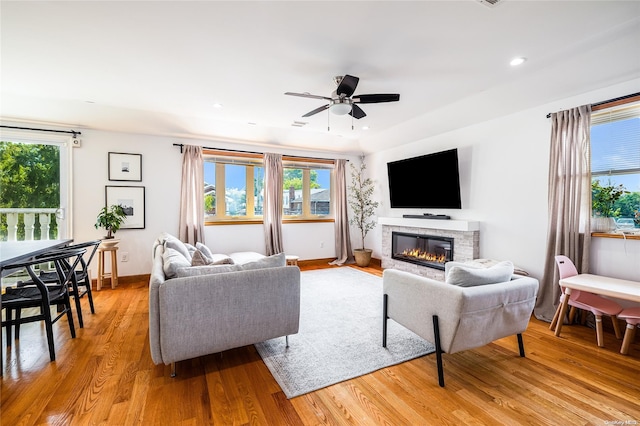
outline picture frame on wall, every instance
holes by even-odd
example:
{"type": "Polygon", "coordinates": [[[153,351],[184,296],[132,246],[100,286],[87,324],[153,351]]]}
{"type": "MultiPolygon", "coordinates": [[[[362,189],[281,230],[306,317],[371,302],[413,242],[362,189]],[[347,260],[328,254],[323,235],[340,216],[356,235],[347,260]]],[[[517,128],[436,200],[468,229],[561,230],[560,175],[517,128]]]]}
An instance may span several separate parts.
{"type": "Polygon", "coordinates": [[[125,212],[126,216],[125,220],[120,229],[145,229],[145,187],[141,186],[105,186],[105,206],[108,207],[112,205],[121,205],[125,212]]]}
{"type": "Polygon", "coordinates": [[[142,163],[142,154],[137,154],[113,152],[108,152],[108,181],[142,181],[142,171],[141,167],[142,163]]]}

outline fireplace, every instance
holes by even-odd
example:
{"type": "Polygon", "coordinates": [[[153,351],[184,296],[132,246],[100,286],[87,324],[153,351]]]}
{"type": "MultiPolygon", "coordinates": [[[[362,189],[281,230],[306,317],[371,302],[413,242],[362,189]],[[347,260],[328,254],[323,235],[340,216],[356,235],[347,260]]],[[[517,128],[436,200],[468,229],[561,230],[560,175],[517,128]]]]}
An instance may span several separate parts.
{"type": "Polygon", "coordinates": [[[392,232],[391,258],[440,270],[444,270],[444,264],[449,261],[453,260],[454,239],[447,237],[428,235],[397,232],[392,232]]]}

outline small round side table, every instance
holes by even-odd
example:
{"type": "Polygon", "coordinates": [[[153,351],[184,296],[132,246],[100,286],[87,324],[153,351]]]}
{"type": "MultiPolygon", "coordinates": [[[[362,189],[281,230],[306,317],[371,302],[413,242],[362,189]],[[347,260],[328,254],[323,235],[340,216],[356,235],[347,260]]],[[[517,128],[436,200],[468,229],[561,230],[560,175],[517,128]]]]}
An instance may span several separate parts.
{"type": "Polygon", "coordinates": [[[103,240],[97,250],[98,258],[97,290],[101,290],[105,278],[111,278],[111,288],[114,289],[118,284],[117,257],[117,253],[119,240],[109,239],[111,240],[103,240]],[[105,272],[104,263],[105,265],[105,253],[110,253],[111,259],[111,271],[108,273],[105,272]]]}
{"type": "Polygon", "coordinates": [[[286,255],[286,265],[289,266],[297,266],[298,264],[299,256],[291,255],[286,255]]]}

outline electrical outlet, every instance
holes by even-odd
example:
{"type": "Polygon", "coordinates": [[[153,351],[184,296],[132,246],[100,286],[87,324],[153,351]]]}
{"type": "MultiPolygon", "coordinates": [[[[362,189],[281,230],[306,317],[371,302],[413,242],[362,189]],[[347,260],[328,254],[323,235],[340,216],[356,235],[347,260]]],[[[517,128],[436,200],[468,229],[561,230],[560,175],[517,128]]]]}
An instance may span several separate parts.
{"type": "Polygon", "coordinates": [[[127,252],[122,252],[121,255],[121,261],[124,262],[128,262],[129,260],[129,253],[127,252]]]}

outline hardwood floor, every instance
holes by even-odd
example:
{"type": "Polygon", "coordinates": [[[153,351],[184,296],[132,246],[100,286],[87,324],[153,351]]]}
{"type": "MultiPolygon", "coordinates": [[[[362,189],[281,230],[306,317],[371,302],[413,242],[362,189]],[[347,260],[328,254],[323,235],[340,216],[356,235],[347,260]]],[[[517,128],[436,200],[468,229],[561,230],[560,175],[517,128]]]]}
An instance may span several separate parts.
{"type": "MultiPolygon", "coordinates": [[[[526,358],[519,358],[516,337],[500,340],[479,349],[444,356],[446,388],[439,388],[437,381],[435,355],[429,355],[289,400],[283,394],[252,345],[179,363],[177,378],[169,378],[169,366],[153,364],[149,355],[147,281],[138,281],[94,292],[97,314],[85,314],[85,329],[78,329],[77,339],[71,339],[66,322],[60,320],[55,326],[57,362],[49,362],[43,326],[36,323],[22,326],[20,341],[3,350],[4,375],[1,387],[0,423],[4,425],[89,424],[120,425],[196,425],[219,424],[309,425],[322,424],[340,425],[521,424],[637,424],[640,420],[640,345],[637,340],[632,344],[629,356],[619,355],[621,342],[607,332],[604,348],[597,348],[594,330],[581,326],[565,326],[561,338],[554,337],[547,324],[533,319],[524,336],[526,358]]],[[[302,270],[325,266],[307,264],[301,266],[302,270]]],[[[382,272],[374,267],[367,270],[378,275],[382,272]]]]}

